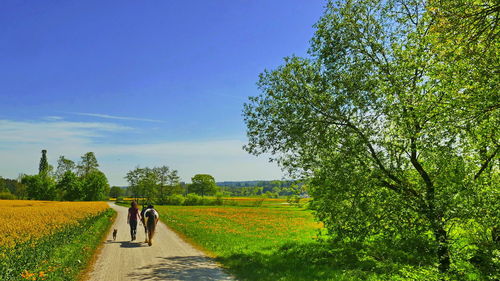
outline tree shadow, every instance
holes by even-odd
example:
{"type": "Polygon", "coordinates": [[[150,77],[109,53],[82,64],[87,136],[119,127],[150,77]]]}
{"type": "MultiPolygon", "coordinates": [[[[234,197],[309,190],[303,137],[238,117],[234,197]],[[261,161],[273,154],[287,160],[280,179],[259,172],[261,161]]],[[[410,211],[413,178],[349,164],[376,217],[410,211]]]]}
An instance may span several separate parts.
{"type": "Polygon", "coordinates": [[[142,267],[138,269],[138,272],[128,274],[128,277],[133,280],[205,280],[209,281],[214,280],[233,280],[230,276],[222,271],[211,259],[200,256],[184,256],[182,257],[177,256],[173,257],[156,257],[161,260],[159,263],[155,263],[151,265],[142,267]]]}

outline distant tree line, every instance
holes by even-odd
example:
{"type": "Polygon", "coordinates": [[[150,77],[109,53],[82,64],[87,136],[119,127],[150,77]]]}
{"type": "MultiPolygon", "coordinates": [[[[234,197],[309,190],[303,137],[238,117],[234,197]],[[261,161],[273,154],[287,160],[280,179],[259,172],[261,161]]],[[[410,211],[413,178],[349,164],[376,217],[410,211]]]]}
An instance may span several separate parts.
{"type": "Polygon", "coordinates": [[[191,179],[191,183],[187,184],[180,181],[177,170],[170,169],[167,165],[153,168],[145,167],[143,168],[137,167],[133,170],[129,171],[125,177],[130,185],[126,188],[115,186],[111,187],[109,196],[114,198],[125,196],[136,198],[143,198],[147,201],[154,202],[158,204],[168,204],[174,195],[180,195],[185,197],[189,194],[194,194],[202,197],[207,196],[240,196],[244,197],[259,196],[264,196],[270,198],[275,198],[294,195],[299,196],[307,196],[306,186],[299,182],[290,180],[286,181],[248,181],[216,182],[213,176],[208,174],[196,174],[191,179]]]}
{"type": "Polygon", "coordinates": [[[23,199],[27,197],[27,189],[26,185],[23,184],[17,180],[13,179],[9,179],[0,177],[0,199],[14,199],[16,198],[23,199]]]}
{"type": "Polygon", "coordinates": [[[276,180],[272,181],[248,181],[220,182],[216,184],[220,186],[224,194],[228,196],[241,196],[245,197],[250,196],[257,196],[264,195],[270,198],[276,198],[286,196],[296,195],[303,196],[307,196],[307,193],[302,183],[298,181],[287,180],[285,181],[276,180]]]}
{"type": "Polygon", "coordinates": [[[213,176],[206,174],[198,174],[192,177],[192,184],[186,184],[180,181],[177,170],[172,169],[165,165],[164,166],[151,168],[147,167],[143,168],[137,167],[126,174],[125,178],[128,182],[129,186],[125,192],[119,187],[112,187],[112,195],[119,195],[124,193],[135,198],[143,198],[149,202],[154,202],[158,204],[165,204],[169,201],[171,196],[176,195],[187,195],[191,193],[197,194],[202,196],[209,195],[215,195],[220,189],[216,184],[213,176]]]}
{"type": "Polygon", "coordinates": [[[106,199],[110,191],[107,178],[103,172],[98,169],[99,165],[93,152],[87,152],[78,163],[64,157],[60,156],[57,163],[57,168],[54,170],[53,166],[48,163],[47,150],[42,150],[42,156],[40,160],[38,174],[32,175],[21,175],[18,180],[6,179],[0,178],[0,198],[11,199],[17,198],[22,199],[49,200],[80,201],[96,201],[106,199]]]}
{"type": "Polygon", "coordinates": [[[296,181],[288,180],[272,180],[268,181],[260,180],[255,180],[253,181],[231,181],[217,182],[217,185],[223,187],[251,187],[260,186],[265,188],[270,187],[290,187],[294,184],[296,184],[296,181]]]}

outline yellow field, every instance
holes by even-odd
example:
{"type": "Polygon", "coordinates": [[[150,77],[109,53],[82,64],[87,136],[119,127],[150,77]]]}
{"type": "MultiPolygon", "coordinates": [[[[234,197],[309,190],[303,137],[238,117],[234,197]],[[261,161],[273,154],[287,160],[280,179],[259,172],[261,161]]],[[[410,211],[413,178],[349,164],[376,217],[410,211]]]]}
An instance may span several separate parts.
{"type": "Polygon", "coordinates": [[[65,202],[43,201],[17,200],[0,200],[0,225],[2,228],[2,235],[0,235],[0,247],[5,248],[11,248],[18,244],[33,241],[44,236],[49,235],[59,230],[64,227],[76,224],[79,220],[94,216],[109,208],[105,202],[65,202]]]}

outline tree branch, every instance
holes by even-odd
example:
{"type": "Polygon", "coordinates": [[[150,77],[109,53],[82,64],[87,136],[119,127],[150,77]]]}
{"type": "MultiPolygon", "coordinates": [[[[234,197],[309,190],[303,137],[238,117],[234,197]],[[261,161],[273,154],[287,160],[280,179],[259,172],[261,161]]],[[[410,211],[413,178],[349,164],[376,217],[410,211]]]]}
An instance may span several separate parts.
{"type": "Polygon", "coordinates": [[[500,149],[500,146],[497,145],[496,149],[493,152],[485,161],[481,166],[480,170],[475,174],[474,179],[475,180],[477,180],[479,178],[482,173],[487,167],[491,161],[493,159],[500,149]]]}

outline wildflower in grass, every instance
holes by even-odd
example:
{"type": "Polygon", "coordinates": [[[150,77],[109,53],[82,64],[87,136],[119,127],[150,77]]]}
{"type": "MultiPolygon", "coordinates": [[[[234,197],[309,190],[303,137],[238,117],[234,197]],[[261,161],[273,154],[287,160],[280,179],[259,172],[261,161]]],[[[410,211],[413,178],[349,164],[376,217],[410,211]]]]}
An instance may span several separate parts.
{"type": "Polygon", "coordinates": [[[29,271],[25,270],[21,273],[21,277],[25,279],[32,279],[34,276],[36,280],[36,278],[34,273],[30,273],[29,271]]]}

